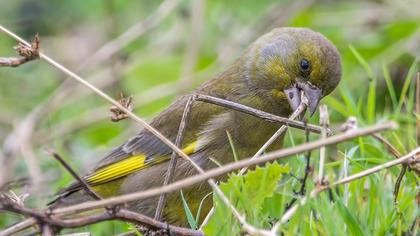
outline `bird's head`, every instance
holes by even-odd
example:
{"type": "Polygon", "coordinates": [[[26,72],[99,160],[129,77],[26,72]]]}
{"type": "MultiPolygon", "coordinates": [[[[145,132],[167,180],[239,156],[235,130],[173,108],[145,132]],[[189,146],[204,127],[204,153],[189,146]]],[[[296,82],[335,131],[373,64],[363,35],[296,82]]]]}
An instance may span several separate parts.
{"type": "Polygon", "coordinates": [[[301,103],[301,94],[303,91],[308,99],[308,108],[311,115],[316,111],[319,101],[334,90],[338,84],[341,78],[341,62],[339,54],[333,44],[321,34],[305,28],[277,28],[259,38],[256,42],[252,44],[245,54],[244,70],[248,86],[254,91],[278,102],[288,102],[293,111],[301,103]]]}

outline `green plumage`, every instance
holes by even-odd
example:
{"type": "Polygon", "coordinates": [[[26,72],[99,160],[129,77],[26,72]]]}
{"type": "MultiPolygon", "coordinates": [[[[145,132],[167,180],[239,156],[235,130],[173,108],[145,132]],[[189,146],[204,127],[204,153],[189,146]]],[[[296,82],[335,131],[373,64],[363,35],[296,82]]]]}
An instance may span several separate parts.
{"type": "MultiPolygon", "coordinates": [[[[260,38],[250,46],[242,56],[225,71],[215,78],[205,83],[193,93],[205,94],[239,103],[280,116],[287,117],[292,111],[291,100],[298,99],[284,90],[296,87],[296,91],[306,91],[300,84],[308,84],[313,89],[321,91],[318,100],[332,91],[337,85],[341,76],[341,67],[340,58],[334,46],[323,36],[308,29],[298,28],[278,28],[260,38]],[[310,69],[306,70],[302,58],[310,62],[310,69]]],[[[245,158],[253,155],[271,136],[279,128],[278,124],[269,123],[258,118],[214,105],[195,101],[187,126],[184,141],[184,146],[196,141],[196,146],[191,158],[204,169],[217,167],[211,158],[222,164],[234,161],[226,130],[230,133],[239,158],[245,158]]],[[[167,169],[168,162],[163,162],[141,170],[119,179],[93,187],[101,196],[105,197],[133,192],[161,186],[167,169]]],[[[144,154],[149,161],[156,157],[170,155],[171,151],[168,147],[146,130],[142,130],[139,134],[114,150],[101,161],[93,172],[134,155],[144,154]]],[[[177,100],[152,120],[151,125],[172,141],[175,139],[188,95],[185,95],[177,100]]],[[[171,193],[168,198],[164,213],[164,221],[184,227],[187,223],[179,193],[171,193]]],[[[194,214],[203,196],[212,191],[206,182],[183,190],[185,196],[194,214]]],[[[53,206],[55,207],[88,200],[76,183],[62,192],[53,206]]],[[[158,197],[130,203],[130,208],[153,217],[158,197]]],[[[197,173],[187,161],[179,158],[173,180],[179,180],[197,173]]],[[[212,205],[209,197],[201,214],[205,215],[212,205]]],[[[282,137],[269,148],[274,149],[281,148],[282,137]]]]}

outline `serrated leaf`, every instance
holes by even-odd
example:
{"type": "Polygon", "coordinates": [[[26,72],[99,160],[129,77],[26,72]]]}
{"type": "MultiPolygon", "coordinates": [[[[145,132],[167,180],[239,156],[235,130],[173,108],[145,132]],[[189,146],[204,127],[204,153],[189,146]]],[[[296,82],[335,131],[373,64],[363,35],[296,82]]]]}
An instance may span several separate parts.
{"type": "MultiPolygon", "coordinates": [[[[257,227],[261,227],[266,221],[262,215],[262,207],[265,200],[273,195],[281,178],[282,174],[289,172],[289,168],[275,162],[266,164],[264,167],[258,167],[254,170],[248,172],[245,176],[231,175],[228,181],[219,185],[221,189],[240,213],[245,213],[247,221],[257,227]]],[[[203,227],[203,230],[206,235],[238,235],[241,230],[238,223],[229,210],[219,198],[216,193],[214,196],[214,203],[215,211],[208,224],[203,227]]]]}

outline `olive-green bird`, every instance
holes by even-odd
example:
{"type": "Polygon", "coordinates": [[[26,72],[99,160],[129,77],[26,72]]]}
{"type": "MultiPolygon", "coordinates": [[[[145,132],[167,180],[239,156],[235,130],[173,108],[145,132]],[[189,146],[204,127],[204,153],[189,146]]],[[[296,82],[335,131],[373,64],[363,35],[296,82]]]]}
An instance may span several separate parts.
{"type": "MultiPolygon", "coordinates": [[[[301,91],[310,99],[308,107],[311,114],[315,112],[320,99],[333,91],[339,83],[341,76],[341,63],[339,54],[333,44],[321,34],[305,28],[276,28],[258,39],[248,47],[242,56],[222,73],[198,88],[193,93],[205,94],[239,103],[286,118],[300,103],[301,91]]],[[[209,169],[217,166],[216,162],[224,164],[234,161],[233,154],[226,132],[230,133],[238,158],[251,157],[271,136],[279,128],[278,124],[270,123],[263,120],[240,112],[201,102],[194,102],[187,126],[182,150],[204,169],[209,169]]],[[[103,198],[144,190],[162,185],[172,150],[144,128],[140,133],[112,151],[98,163],[92,172],[84,177],[88,184],[103,198]]],[[[185,95],[177,100],[152,120],[151,125],[172,141],[175,141],[183,111],[189,95],[185,95]]],[[[170,193],[164,210],[163,219],[169,223],[181,226],[188,225],[179,193],[170,193]]],[[[75,183],[62,191],[53,204],[54,207],[78,203],[92,199],[82,190],[79,184],[75,183]]],[[[194,214],[197,210],[200,202],[211,190],[207,182],[183,189],[184,196],[194,214]]],[[[155,213],[158,197],[154,197],[130,203],[129,208],[152,217],[155,213]]],[[[197,174],[189,162],[180,158],[177,162],[173,182],[197,174]]],[[[211,208],[211,198],[207,198],[202,209],[202,217],[211,208]]],[[[271,149],[281,148],[282,137],[272,145],[271,149]]]]}

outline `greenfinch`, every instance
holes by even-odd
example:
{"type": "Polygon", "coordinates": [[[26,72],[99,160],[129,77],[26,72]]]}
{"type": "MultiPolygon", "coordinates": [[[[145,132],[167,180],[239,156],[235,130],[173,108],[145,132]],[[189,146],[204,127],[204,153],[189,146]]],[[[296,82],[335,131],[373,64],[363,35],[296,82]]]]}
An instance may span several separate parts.
{"type": "MultiPolygon", "coordinates": [[[[222,73],[202,85],[192,93],[209,95],[242,104],[286,118],[300,103],[302,91],[308,99],[308,110],[312,115],[316,110],[320,99],[329,94],[336,88],[341,78],[341,62],[339,54],[334,45],[321,34],[306,28],[276,28],[258,39],[248,47],[241,57],[222,73]]],[[[233,152],[227,135],[229,131],[238,158],[251,157],[274,133],[279,128],[279,124],[270,123],[250,115],[207,103],[195,102],[192,107],[182,146],[183,150],[191,159],[205,170],[234,161],[233,152]]],[[[164,178],[167,171],[172,150],[147,130],[143,129],[136,135],[106,155],[89,174],[83,177],[93,190],[103,198],[140,191],[163,185],[164,178]]],[[[190,94],[179,98],[152,120],[150,124],[174,143],[186,103],[190,94]]],[[[188,225],[180,193],[172,193],[167,196],[167,200],[163,213],[163,220],[171,224],[182,226],[188,225]]],[[[57,207],[92,200],[82,189],[79,183],[75,183],[60,192],[52,207],[57,207]]],[[[208,183],[204,182],[182,190],[184,198],[194,214],[205,196],[212,191],[208,183]]],[[[129,209],[142,213],[150,217],[154,216],[159,196],[128,203],[129,209]]],[[[172,181],[179,180],[198,173],[187,160],[178,159],[172,181]]],[[[211,198],[206,198],[201,207],[201,212],[206,213],[211,207],[211,198]]],[[[269,149],[279,149],[282,145],[282,136],[269,149]]],[[[218,180],[224,180],[227,176],[221,176],[218,180]]]]}

